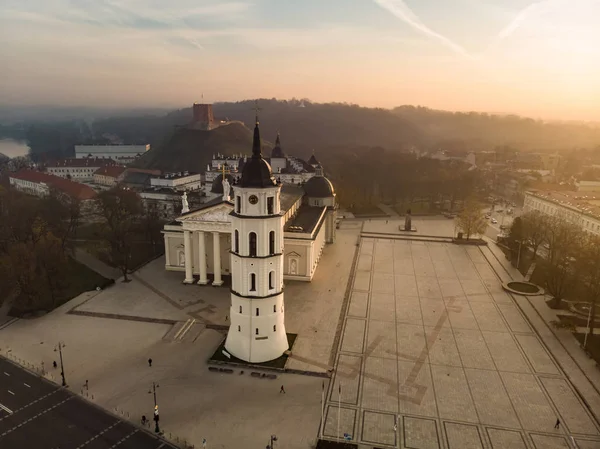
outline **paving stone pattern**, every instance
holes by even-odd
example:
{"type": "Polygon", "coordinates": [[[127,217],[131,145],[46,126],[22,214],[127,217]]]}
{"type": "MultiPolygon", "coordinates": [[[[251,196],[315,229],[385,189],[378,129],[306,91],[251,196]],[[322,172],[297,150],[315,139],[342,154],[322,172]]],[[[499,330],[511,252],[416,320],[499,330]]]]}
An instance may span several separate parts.
{"type": "Polygon", "coordinates": [[[442,243],[374,238],[362,238],[336,363],[335,374],[327,394],[325,436],[333,439],[350,433],[354,441],[368,446],[425,449],[463,449],[470,448],[503,449],[552,449],[578,447],[600,447],[600,428],[516,304],[513,297],[502,290],[500,281],[479,248],[442,243]],[[553,429],[557,418],[561,420],[560,430],[553,429]]]}

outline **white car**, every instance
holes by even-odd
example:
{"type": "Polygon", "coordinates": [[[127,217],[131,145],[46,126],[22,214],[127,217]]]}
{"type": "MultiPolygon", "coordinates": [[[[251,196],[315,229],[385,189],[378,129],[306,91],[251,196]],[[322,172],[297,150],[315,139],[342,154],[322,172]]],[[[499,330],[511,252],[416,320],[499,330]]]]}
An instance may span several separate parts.
{"type": "Polygon", "coordinates": [[[492,217],[491,222],[492,224],[496,224],[498,223],[497,219],[493,218],[492,217]]]}

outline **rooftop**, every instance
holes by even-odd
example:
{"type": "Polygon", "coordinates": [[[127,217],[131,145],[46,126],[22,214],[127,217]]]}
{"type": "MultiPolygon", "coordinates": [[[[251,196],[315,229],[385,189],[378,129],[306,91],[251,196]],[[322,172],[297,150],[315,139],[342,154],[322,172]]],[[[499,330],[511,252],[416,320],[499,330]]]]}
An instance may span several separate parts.
{"type": "Polygon", "coordinates": [[[600,219],[600,191],[594,192],[580,192],[568,190],[562,191],[553,191],[531,190],[527,192],[541,199],[555,203],[581,212],[585,215],[600,219]]]}
{"type": "Polygon", "coordinates": [[[287,212],[293,205],[293,204],[304,196],[304,192],[302,188],[297,186],[284,184],[281,189],[280,200],[280,206],[282,211],[287,212]]]}
{"type": "Polygon", "coordinates": [[[109,177],[118,178],[126,169],[127,168],[123,166],[111,165],[112,166],[107,166],[101,167],[93,173],[95,174],[93,175],[101,175],[109,177]]]}
{"type": "Polygon", "coordinates": [[[312,234],[319,224],[324,211],[328,207],[313,207],[306,205],[302,205],[299,209],[295,217],[288,222],[284,227],[284,232],[295,232],[312,234]]]}
{"type": "Polygon", "coordinates": [[[67,179],[41,172],[25,169],[23,169],[18,172],[10,175],[10,178],[18,179],[35,183],[43,183],[64,193],[74,198],[81,200],[86,200],[96,198],[96,192],[91,187],[67,179]]]}
{"type": "Polygon", "coordinates": [[[199,174],[195,172],[184,171],[182,172],[175,172],[165,173],[158,178],[163,179],[177,179],[184,178],[190,176],[195,176],[199,174]]]}
{"type": "Polygon", "coordinates": [[[116,163],[113,159],[109,158],[96,158],[93,157],[89,158],[68,158],[51,162],[47,164],[47,167],[55,168],[58,167],[102,167],[108,165],[116,165],[116,163]]]}

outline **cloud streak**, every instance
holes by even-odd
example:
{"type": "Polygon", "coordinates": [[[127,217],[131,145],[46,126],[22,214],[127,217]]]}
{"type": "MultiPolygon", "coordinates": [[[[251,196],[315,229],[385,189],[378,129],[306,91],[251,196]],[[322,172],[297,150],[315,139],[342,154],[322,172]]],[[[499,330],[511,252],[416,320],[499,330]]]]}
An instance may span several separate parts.
{"type": "Polygon", "coordinates": [[[495,48],[499,43],[508,38],[526,22],[530,18],[543,13],[565,2],[561,0],[542,0],[531,4],[519,11],[509,24],[498,33],[488,48],[488,50],[495,48]]]}
{"type": "Polygon", "coordinates": [[[431,29],[422,22],[406,4],[403,0],[372,0],[378,5],[392,14],[416,30],[425,35],[438,41],[461,56],[470,57],[470,55],[464,48],[445,36],[431,29]]]}

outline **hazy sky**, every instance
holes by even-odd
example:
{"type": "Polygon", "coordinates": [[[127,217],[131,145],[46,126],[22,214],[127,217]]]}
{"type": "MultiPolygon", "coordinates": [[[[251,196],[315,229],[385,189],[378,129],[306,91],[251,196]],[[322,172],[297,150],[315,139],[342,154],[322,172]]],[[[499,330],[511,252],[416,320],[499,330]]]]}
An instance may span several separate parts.
{"type": "Polygon", "coordinates": [[[441,109],[510,112],[544,118],[600,120],[600,0],[317,0],[0,0],[0,103],[114,106],[185,106],[203,98],[211,102],[265,97],[306,98],[320,102],[350,102],[368,106],[391,107],[404,104],[418,104],[441,109]]]}

